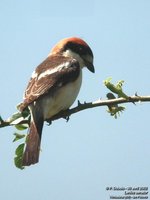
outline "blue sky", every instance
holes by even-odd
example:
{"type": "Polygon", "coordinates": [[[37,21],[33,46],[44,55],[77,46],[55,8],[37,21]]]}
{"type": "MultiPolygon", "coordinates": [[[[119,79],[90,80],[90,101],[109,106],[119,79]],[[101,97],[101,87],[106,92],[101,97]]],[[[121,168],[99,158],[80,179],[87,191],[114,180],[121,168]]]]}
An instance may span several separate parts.
{"type": "MultiPolygon", "coordinates": [[[[9,117],[12,113],[16,112],[16,105],[22,101],[22,95],[32,72],[37,65],[47,56],[51,48],[61,39],[65,37],[76,36],[83,38],[90,46],[94,53],[95,75],[84,69],[83,84],[78,99],[82,102],[87,101],[92,101],[105,97],[107,90],[103,85],[103,80],[111,76],[115,82],[121,79],[125,80],[124,89],[128,95],[134,95],[136,91],[140,95],[149,95],[150,81],[149,82],[150,66],[150,1],[146,0],[116,0],[74,1],[68,0],[64,1],[32,0],[34,1],[1,0],[0,5],[0,66],[1,103],[0,114],[5,118],[9,117]]],[[[73,115],[67,124],[64,119],[56,121],[50,126],[44,125],[42,144],[42,151],[39,164],[28,168],[22,171],[16,168],[13,164],[14,151],[17,145],[12,143],[13,136],[15,129],[11,127],[0,130],[1,135],[0,142],[0,182],[1,188],[0,195],[0,199],[10,200],[11,199],[54,200],[90,200],[109,199],[109,192],[106,191],[106,187],[111,186],[127,187],[142,186],[150,186],[150,149],[149,116],[149,103],[138,103],[137,106],[130,104],[126,105],[127,110],[116,120],[108,115],[105,107],[92,109],[73,115]]]]}

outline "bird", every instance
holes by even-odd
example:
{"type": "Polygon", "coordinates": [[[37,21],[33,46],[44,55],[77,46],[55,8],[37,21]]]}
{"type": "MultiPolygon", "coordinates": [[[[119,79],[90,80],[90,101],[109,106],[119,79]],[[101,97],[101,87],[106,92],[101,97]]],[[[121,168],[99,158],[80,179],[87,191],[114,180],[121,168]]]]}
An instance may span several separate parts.
{"type": "Polygon", "coordinates": [[[26,89],[24,93],[23,101],[20,105],[19,110],[22,112],[28,108],[30,112],[31,117],[25,148],[23,155],[22,162],[22,166],[29,166],[35,164],[39,162],[40,147],[41,143],[42,131],[44,122],[60,112],[69,109],[76,99],[78,95],[82,82],[82,70],[85,66],[90,72],[94,73],[95,71],[93,62],[94,58],[93,53],[91,49],[87,43],[83,39],[76,37],[71,37],[69,38],[65,38],[59,41],[52,49],[45,60],[40,64],[37,67],[33,72],[26,89]]]}

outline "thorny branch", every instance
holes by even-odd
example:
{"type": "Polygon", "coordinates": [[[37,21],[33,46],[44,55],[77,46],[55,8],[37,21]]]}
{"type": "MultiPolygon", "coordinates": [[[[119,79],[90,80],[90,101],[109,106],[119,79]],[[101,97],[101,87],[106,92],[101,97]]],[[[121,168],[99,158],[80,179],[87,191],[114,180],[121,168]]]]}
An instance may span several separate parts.
{"type": "MultiPolygon", "coordinates": [[[[80,111],[92,108],[103,106],[107,106],[116,105],[124,103],[128,103],[145,102],[150,102],[150,96],[141,96],[135,95],[127,98],[117,98],[113,99],[97,100],[93,102],[84,103],[80,103],[78,100],[78,105],[75,107],[71,109],[69,109],[65,111],[63,111],[52,117],[52,118],[46,121],[49,123],[50,123],[55,120],[57,120],[61,118],[65,118],[67,121],[71,115],[75,113],[80,112],[80,111]]],[[[8,126],[14,125],[9,122],[9,120],[5,120],[7,121],[1,119],[0,122],[0,128],[8,126]]],[[[24,119],[17,124],[28,124],[30,123],[29,120],[26,120],[24,119]]]]}

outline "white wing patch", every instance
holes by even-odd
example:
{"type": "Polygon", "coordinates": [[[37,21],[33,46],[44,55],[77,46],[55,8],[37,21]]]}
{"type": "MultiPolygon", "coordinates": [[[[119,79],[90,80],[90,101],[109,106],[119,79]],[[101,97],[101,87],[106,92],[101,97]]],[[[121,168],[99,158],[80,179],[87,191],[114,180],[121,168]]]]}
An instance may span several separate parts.
{"type": "Polygon", "coordinates": [[[49,69],[42,73],[38,76],[38,80],[44,77],[54,73],[62,70],[63,69],[68,68],[70,66],[70,62],[65,62],[67,63],[64,63],[60,65],[59,65],[56,67],[52,69],[49,69]]]}
{"type": "Polygon", "coordinates": [[[36,71],[33,71],[31,78],[33,78],[33,79],[37,77],[37,75],[38,75],[36,71]]]}

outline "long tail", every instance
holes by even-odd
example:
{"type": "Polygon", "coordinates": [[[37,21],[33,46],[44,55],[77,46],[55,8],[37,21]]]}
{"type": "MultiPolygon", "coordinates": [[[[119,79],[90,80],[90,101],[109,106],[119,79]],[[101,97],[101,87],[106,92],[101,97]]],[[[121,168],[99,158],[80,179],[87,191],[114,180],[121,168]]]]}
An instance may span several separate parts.
{"type": "Polygon", "coordinates": [[[43,120],[39,120],[36,122],[32,119],[30,124],[29,133],[27,137],[26,146],[26,147],[23,157],[22,165],[25,166],[29,166],[29,165],[37,163],[39,160],[40,147],[42,131],[44,121],[43,120]]]}

